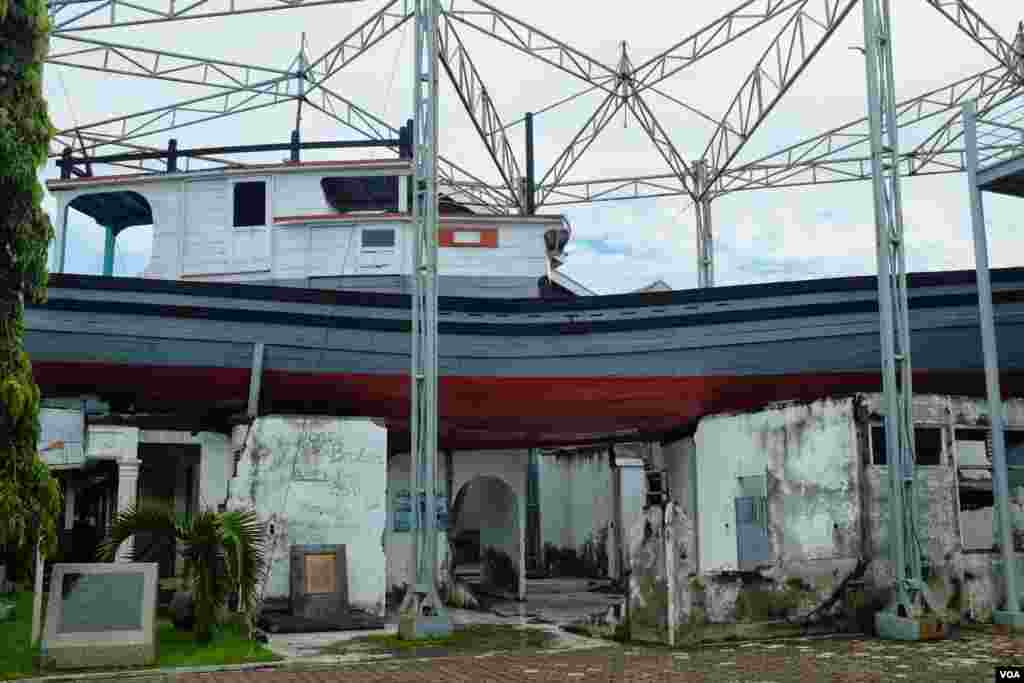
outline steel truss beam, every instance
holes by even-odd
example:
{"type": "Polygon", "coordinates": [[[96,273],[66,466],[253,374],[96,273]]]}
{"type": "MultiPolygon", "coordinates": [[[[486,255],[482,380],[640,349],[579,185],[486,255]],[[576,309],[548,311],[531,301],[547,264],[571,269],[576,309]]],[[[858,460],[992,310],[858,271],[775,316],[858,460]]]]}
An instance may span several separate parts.
{"type": "MultiPolygon", "coordinates": [[[[399,131],[379,117],[338,94],[321,83],[315,86],[315,93],[307,94],[306,100],[308,104],[333,120],[370,139],[395,139],[399,131]]],[[[504,192],[505,188],[495,187],[442,156],[438,157],[438,177],[440,186],[464,203],[485,208],[495,213],[506,214],[515,204],[514,200],[504,192]]]]}
{"type": "MultiPolygon", "coordinates": [[[[865,156],[870,142],[870,126],[867,118],[861,118],[787,147],[746,164],[724,172],[720,170],[711,194],[720,195],[745,189],[773,187],[776,181],[785,182],[790,171],[801,173],[814,166],[852,158],[858,160],[865,156]]],[[[910,126],[958,109],[965,101],[1010,93],[1013,87],[1005,78],[1005,70],[1001,67],[995,67],[897,104],[895,113],[897,125],[901,127],[910,126]]],[[[924,169],[923,165],[914,170],[921,173],[924,169]]]]}
{"type": "Polygon", "coordinates": [[[360,0],[130,0],[49,0],[48,9],[52,23],[51,34],[56,35],[77,31],[91,30],[237,15],[336,4],[349,4],[360,0]],[[63,13],[66,18],[58,18],[63,13]]]}
{"type": "Polygon", "coordinates": [[[498,169],[504,183],[519,208],[525,207],[525,198],[520,196],[519,179],[522,175],[516,156],[511,147],[498,112],[476,67],[470,57],[450,20],[444,18],[438,28],[438,38],[439,58],[471,120],[498,169]]]}
{"type": "MultiPolygon", "coordinates": [[[[962,116],[949,116],[943,125],[916,146],[912,152],[917,168],[924,168],[937,157],[956,144],[962,144],[964,133],[962,116]]],[[[1012,72],[1004,72],[999,86],[994,88],[975,99],[977,110],[986,113],[1024,92],[1024,83],[1018,83],[1012,72]]]]}
{"type": "Polygon", "coordinates": [[[545,205],[548,196],[553,188],[557,187],[568,173],[598,136],[626,103],[626,97],[614,92],[608,94],[584,125],[578,132],[540,180],[537,185],[537,208],[545,205]]]}
{"type": "Polygon", "coordinates": [[[1016,61],[1016,54],[1012,46],[971,7],[966,0],[923,0],[928,4],[932,6],[985,50],[1007,69],[1012,72],[1018,68],[1016,61]]]}
{"type": "Polygon", "coordinates": [[[324,73],[314,79],[310,79],[315,86],[328,80],[368,50],[404,25],[414,14],[403,12],[395,8],[400,0],[393,0],[354,29],[317,59],[308,65],[307,70],[316,70],[319,66],[324,73]]]}
{"type": "Polygon", "coordinates": [[[679,152],[661,125],[640,94],[633,89],[628,100],[629,108],[637,120],[673,173],[686,193],[696,201],[700,187],[694,178],[694,170],[679,152]]]}
{"type": "Polygon", "coordinates": [[[590,84],[607,90],[602,77],[618,75],[614,69],[540,30],[480,0],[461,0],[460,8],[456,9],[456,0],[448,0],[448,7],[443,12],[448,18],[464,23],[480,32],[590,84]]]}
{"type": "Polygon", "coordinates": [[[859,0],[825,0],[823,4],[813,3],[821,12],[812,12],[809,8],[811,0],[804,0],[794,15],[788,20],[744,82],[707,146],[703,155],[710,167],[709,187],[714,184],[718,174],[729,166],[752,135],[813,59],[854,7],[859,0]]]}
{"type": "Polygon", "coordinates": [[[116,74],[238,90],[243,89],[251,83],[261,82],[279,77],[293,76],[289,70],[200,57],[85,38],[75,34],[54,36],[55,41],[65,41],[83,46],[76,49],[51,51],[44,62],[51,64],[116,74]]]}
{"type": "Polygon", "coordinates": [[[218,93],[119,117],[112,118],[59,131],[55,134],[54,139],[61,148],[74,146],[75,134],[87,130],[100,140],[80,147],[85,152],[102,146],[147,136],[255,110],[277,105],[283,102],[294,100],[294,96],[281,92],[286,86],[289,78],[282,77],[232,91],[218,93]]]}
{"type": "Polygon", "coordinates": [[[795,7],[805,4],[802,0],[749,0],[636,68],[636,79],[640,83],[638,90],[642,92],[756,29],[764,24],[784,15],[795,7]]]}
{"type": "MultiPolygon", "coordinates": [[[[726,191],[712,193],[708,198],[715,199],[736,192],[770,189],[776,189],[866,181],[871,179],[870,157],[862,156],[795,163],[791,165],[749,165],[735,171],[728,171],[720,175],[720,185],[735,181],[735,187],[726,191]]],[[[666,173],[631,177],[598,178],[564,182],[555,187],[544,187],[550,196],[546,206],[569,205],[621,200],[684,196],[690,197],[689,189],[683,187],[675,174],[666,173]]],[[[947,149],[925,169],[918,169],[915,164],[916,160],[910,153],[902,153],[898,166],[901,177],[914,177],[963,173],[966,169],[965,149],[947,149]]],[[[980,144],[979,149],[983,160],[993,160],[1024,152],[1024,144],[980,144]]]]}

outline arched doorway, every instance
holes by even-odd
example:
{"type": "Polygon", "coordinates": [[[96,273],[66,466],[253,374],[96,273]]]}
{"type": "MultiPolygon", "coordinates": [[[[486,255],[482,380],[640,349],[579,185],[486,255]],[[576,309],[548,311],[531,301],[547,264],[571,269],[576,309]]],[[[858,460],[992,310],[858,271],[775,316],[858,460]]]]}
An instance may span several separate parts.
{"type": "Polygon", "coordinates": [[[449,535],[453,546],[452,573],[459,576],[460,569],[479,567],[479,583],[482,590],[525,597],[524,539],[521,518],[521,504],[511,486],[499,477],[482,475],[467,481],[459,490],[453,504],[449,535]]]}
{"type": "Polygon", "coordinates": [[[153,211],[149,201],[139,192],[128,190],[79,194],[67,204],[56,246],[56,272],[97,272],[109,276],[114,274],[119,235],[129,227],[146,226],[141,230],[134,231],[128,239],[133,245],[124,253],[133,257],[131,261],[139,261],[142,255],[143,263],[121,264],[131,272],[140,271],[151,256],[144,253],[151,250],[143,247],[152,242],[153,211]],[[66,236],[68,225],[73,222],[75,233],[83,233],[78,236],[78,244],[82,240],[91,241],[93,231],[99,231],[103,237],[104,250],[100,261],[92,265],[87,255],[74,255],[70,268],[66,268],[67,241],[66,236]]]}

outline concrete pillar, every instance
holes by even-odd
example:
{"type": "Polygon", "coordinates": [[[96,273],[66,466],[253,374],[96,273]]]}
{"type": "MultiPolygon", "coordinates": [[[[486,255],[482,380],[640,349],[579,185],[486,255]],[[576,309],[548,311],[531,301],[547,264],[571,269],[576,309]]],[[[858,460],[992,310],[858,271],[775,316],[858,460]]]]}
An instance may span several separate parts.
{"type": "MultiPolygon", "coordinates": [[[[121,512],[135,505],[137,498],[137,492],[140,460],[136,457],[126,457],[117,461],[118,467],[118,488],[117,511],[121,512]]],[[[134,538],[130,538],[119,546],[116,560],[120,562],[127,562],[131,561],[134,538]]]]}
{"type": "Polygon", "coordinates": [[[608,452],[609,464],[611,470],[612,506],[611,522],[612,526],[609,534],[611,547],[608,553],[609,568],[609,577],[614,580],[618,580],[622,574],[622,549],[623,541],[622,524],[623,523],[621,489],[622,491],[621,472],[615,461],[615,453],[614,448],[610,447],[608,452]]]}
{"type": "Polygon", "coordinates": [[[519,533],[519,568],[518,597],[520,601],[524,601],[526,597],[526,495],[521,495],[517,510],[519,533]]]}
{"type": "Polygon", "coordinates": [[[675,643],[677,617],[676,612],[676,579],[677,561],[675,545],[675,532],[674,525],[677,514],[676,503],[670,501],[665,508],[663,541],[664,545],[667,591],[667,607],[668,645],[673,647],[675,643]]]}
{"type": "MultiPolygon", "coordinates": [[[[86,438],[86,460],[111,460],[118,464],[118,475],[117,498],[111,502],[113,506],[110,522],[117,513],[131,506],[136,502],[139,471],[138,449],[140,433],[138,428],[134,427],[107,425],[93,425],[88,428],[86,438]]],[[[124,561],[131,557],[132,540],[130,539],[122,544],[117,554],[117,561],[124,561]]]]}
{"type": "Polygon", "coordinates": [[[70,482],[66,486],[65,493],[65,530],[72,530],[76,517],[75,511],[76,489],[70,482]]]}

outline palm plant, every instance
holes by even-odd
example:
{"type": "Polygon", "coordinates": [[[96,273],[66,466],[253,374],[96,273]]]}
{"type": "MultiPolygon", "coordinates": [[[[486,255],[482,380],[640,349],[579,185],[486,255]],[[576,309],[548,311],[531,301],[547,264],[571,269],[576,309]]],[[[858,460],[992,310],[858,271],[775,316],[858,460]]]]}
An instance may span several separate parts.
{"type": "Polygon", "coordinates": [[[237,590],[241,608],[249,616],[250,628],[256,603],[258,583],[266,567],[264,551],[264,528],[253,511],[234,511],[222,512],[206,509],[193,516],[177,516],[168,505],[154,501],[143,501],[116,515],[107,538],[98,549],[99,559],[112,562],[121,543],[137,533],[154,533],[175,538],[184,560],[184,583],[191,588],[194,610],[194,634],[197,641],[206,643],[210,640],[221,609],[230,593],[237,590]]]}

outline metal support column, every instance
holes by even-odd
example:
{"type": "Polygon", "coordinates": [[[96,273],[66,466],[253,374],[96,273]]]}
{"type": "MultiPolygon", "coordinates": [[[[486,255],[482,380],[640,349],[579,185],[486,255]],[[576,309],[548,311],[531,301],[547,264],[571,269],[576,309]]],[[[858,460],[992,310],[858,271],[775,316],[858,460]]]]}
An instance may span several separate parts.
{"type": "Polygon", "coordinates": [[[1024,615],[1020,611],[1020,603],[1017,585],[1016,565],[1008,500],[1008,473],[1005,452],[1003,407],[1001,397],[986,231],[981,190],[978,185],[977,114],[976,105],[973,101],[963,105],[963,121],[976,267],[976,279],[979,302],[980,323],[990,421],[993,464],[993,485],[998,523],[997,537],[1001,552],[1005,578],[1006,606],[1005,611],[994,611],[993,617],[994,623],[1024,627],[1024,615]]]}
{"type": "Polygon", "coordinates": [[[438,66],[437,31],[440,8],[438,0],[415,0],[414,167],[414,266],[412,308],[411,474],[414,503],[413,574],[402,606],[399,627],[400,638],[414,639],[447,635],[452,632],[452,623],[437,593],[436,477],[438,424],[437,311],[437,240],[438,218],[437,169],[437,111],[438,66]]]}
{"type": "Polygon", "coordinates": [[[534,136],[533,113],[528,111],[525,116],[525,136],[526,140],[525,159],[525,168],[526,178],[524,190],[525,194],[523,203],[526,215],[534,215],[536,211],[535,200],[536,202],[535,191],[536,184],[535,171],[534,148],[534,136]]]}
{"type": "Polygon", "coordinates": [[[886,443],[888,461],[890,525],[889,548],[896,575],[896,592],[893,604],[875,616],[880,637],[907,640],[937,637],[943,632],[937,622],[921,620],[927,608],[922,590],[921,549],[918,531],[914,460],[913,399],[903,221],[898,161],[899,147],[894,90],[891,13],[889,0],[863,0],[868,106],[871,137],[871,157],[878,267],[878,282],[886,443]]]}
{"type": "Polygon", "coordinates": [[[708,173],[706,160],[699,160],[695,165],[696,184],[695,193],[698,198],[695,203],[695,210],[697,225],[697,259],[698,288],[708,288],[714,286],[714,253],[713,234],[711,218],[710,201],[704,195],[706,188],[708,173]]]}
{"type": "Polygon", "coordinates": [[[114,259],[117,235],[112,227],[104,226],[105,236],[103,263],[103,276],[111,276],[113,272],[114,259]]]}

